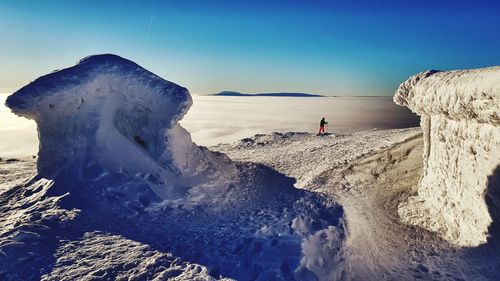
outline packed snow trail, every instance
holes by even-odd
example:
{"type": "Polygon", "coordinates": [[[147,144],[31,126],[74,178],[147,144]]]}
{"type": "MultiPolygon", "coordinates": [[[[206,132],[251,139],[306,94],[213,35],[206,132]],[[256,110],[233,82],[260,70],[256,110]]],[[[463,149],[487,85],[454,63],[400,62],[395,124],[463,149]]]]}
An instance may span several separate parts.
{"type": "Polygon", "coordinates": [[[434,233],[402,223],[397,212],[398,205],[415,192],[415,187],[419,180],[422,167],[421,155],[423,146],[422,139],[418,137],[382,150],[367,157],[363,157],[335,170],[325,173],[319,178],[328,183],[317,190],[328,192],[344,205],[348,231],[347,252],[346,259],[350,269],[351,277],[355,280],[381,279],[402,280],[472,280],[491,279],[495,274],[499,263],[498,254],[490,255],[489,259],[484,259],[487,255],[459,249],[440,238],[434,233]],[[481,257],[480,261],[471,262],[474,258],[481,257]],[[471,256],[467,257],[468,252],[471,256]]]}
{"type": "Polygon", "coordinates": [[[416,188],[422,169],[422,152],[423,144],[420,128],[400,130],[367,131],[350,134],[337,134],[319,137],[311,134],[293,133],[266,135],[258,135],[252,138],[245,139],[234,145],[220,145],[215,148],[227,153],[232,159],[257,162],[268,165],[289,176],[297,177],[298,182],[308,182],[304,187],[331,196],[343,206],[347,231],[344,260],[346,269],[342,278],[348,280],[496,280],[500,263],[500,253],[498,249],[498,241],[492,240],[485,245],[475,248],[458,248],[441,239],[434,233],[401,222],[398,213],[398,205],[416,192],[416,188]],[[309,163],[305,167],[295,163],[309,163]],[[309,167],[308,173],[303,171],[309,167]],[[323,155],[331,156],[326,159],[323,155]]]}

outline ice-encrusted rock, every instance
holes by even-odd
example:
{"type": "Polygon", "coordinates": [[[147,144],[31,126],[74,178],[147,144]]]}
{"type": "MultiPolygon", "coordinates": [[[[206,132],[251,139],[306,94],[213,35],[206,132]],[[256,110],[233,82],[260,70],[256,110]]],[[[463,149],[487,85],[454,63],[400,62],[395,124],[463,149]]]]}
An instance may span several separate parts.
{"type": "Polygon", "coordinates": [[[413,76],[399,86],[394,97],[394,103],[405,106],[421,116],[421,125],[424,137],[423,173],[418,188],[418,194],[399,206],[399,213],[402,220],[438,233],[445,239],[456,245],[463,246],[476,246],[488,241],[489,227],[499,214],[495,212],[500,206],[500,199],[494,196],[499,188],[494,182],[500,162],[500,66],[478,69],[454,71],[426,71],[413,76]]]}
{"type": "Polygon", "coordinates": [[[159,197],[169,198],[175,188],[190,186],[215,180],[228,181],[235,176],[236,168],[228,158],[223,155],[211,152],[204,148],[196,146],[191,140],[190,134],[177,123],[192,105],[192,100],[187,89],[159,77],[133,62],[115,55],[105,54],[92,56],[83,59],[74,66],[42,76],[8,97],[6,104],[18,115],[34,120],[37,124],[40,143],[37,167],[40,176],[51,179],[63,174],[78,180],[84,170],[94,170],[89,173],[112,172],[123,172],[130,175],[142,175],[149,179],[148,183],[159,197]]]}

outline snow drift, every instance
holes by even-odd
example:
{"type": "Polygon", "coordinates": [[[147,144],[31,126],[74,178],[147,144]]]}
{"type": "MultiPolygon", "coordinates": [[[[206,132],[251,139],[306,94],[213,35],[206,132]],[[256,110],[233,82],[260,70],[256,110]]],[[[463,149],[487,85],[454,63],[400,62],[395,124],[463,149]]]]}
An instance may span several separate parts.
{"type": "Polygon", "coordinates": [[[153,271],[143,269],[144,265],[131,270],[126,255],[163,257],[168,254],[180,259],[183,270],[193,269],[192,276],[204,275],[205,281],[223,277],[258,280],[314,280],[326,278],[325,272],[342,272],[342,267],[323,263],[321,259],[342,250],[344,238],[341,206],[325,196],[293,187],[295,180],[262,165],[232,161],[224,154],[210,151],[193,143],[189,133],[177,123],[191,106],[191,98],[187,89],[162,79],[132,62],[114,55],[98,55],[85,58],[74,66],[41,77],[7,98],[7,105],[15,113],[37,122],[40,144],[37,166],[38,175],[22,186],[0,195],[0,277],[10,280],[61,279],[60,272],[68,273],[67,279],[80,279],[95,270],[99,276],[129,275],[137,279],[173,277],[176,271],[162,265],[153,271]],[[99,251],[113,244],[130,246],[131,252],[120,258],[112,251],[99,251]],[[97,270],[98,264],[78,262],[86,260],[107,260],[106,269],[97,270]],[[317,241],[327,241],[331,247],[325,247],[317,241]]]}
{"type": "Polygon", "coordinates": [[[399,86],[394,97],[394,103],[408,107],[420,116],[424,139],[423,172],[418,188],[418,194],[399,206],[399,213],[402,220],[438,233],[444,238],[454,244],[462,246],[476,246],[487,241],[490,225],[500,214],[496,213],[500,205],[499,198],[494,195],[500,187],[493,184],[500,162],[500,66],[480,69],[442,72],[438,71],[427,71],[411,77],[399,86]]]}

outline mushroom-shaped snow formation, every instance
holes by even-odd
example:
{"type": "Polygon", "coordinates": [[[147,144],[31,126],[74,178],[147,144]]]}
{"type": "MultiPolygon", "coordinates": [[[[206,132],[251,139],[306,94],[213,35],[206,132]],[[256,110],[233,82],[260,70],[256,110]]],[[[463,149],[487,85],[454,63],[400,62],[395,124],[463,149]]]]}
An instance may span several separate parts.
{"type": "Polygon", "coordinates": [[[424,165],[423,172],[418,188],[418,194],[399,206],[399,213],[402,220],[438,233],[453,244],[461,246],[477,246],[487,241],[492,222],[499,217],[500,199],[495,196],[500,187],[494,184],[500,161],[500,66],[480,69],[442,72],[438,71],[427,71],[411,77],[400,85],[394,97],[394,102],[407,107],[421,116],[421,125],[424,135],[424,165]]]}
{"type": "Polygon", "coordinates": [[[39,175],[50,180],[64,174],[66,181],[70,178],[76,180],[89,174],[95,174],[101,171],[122,172],[132,175],[142,175],[150,179],[150,187],[159,196],[165,199],[171,197],[173,192],[181,187],[217,180],[226,181],[235,175],[236,168],[226,156],[211,152],[192,143],[189,133],[177,123],[193,104],[188,89],[165,80],[146,70],[135,63],[115,55],[106,54],[91,56],[83,59],[74,66],[41,77],[8,97],[6,104],[16,114],[36,121],[40,140],[39,155],[37,166],[39,175]]]}

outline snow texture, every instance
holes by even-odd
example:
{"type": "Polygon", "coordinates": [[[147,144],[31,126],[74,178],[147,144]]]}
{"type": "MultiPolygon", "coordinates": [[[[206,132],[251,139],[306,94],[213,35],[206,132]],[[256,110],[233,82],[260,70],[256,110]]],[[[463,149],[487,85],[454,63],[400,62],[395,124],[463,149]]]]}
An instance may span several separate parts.
{"type": "MultiPolygon", "coordinates": [[[[480,247],[470,248],[458,248],[435,233],[415,226],[402,223],[398,213],[398,206],[414,194],[421,175],[423,163],[422,158],[424,143],[420,127],[394,130],[375,130],[319,136],[305,133],[275,133],[271,135],[259,135],[245,139],[235,144],[220,145],[213,148],[225,153],[232,159],[254,162],[267,165],[282,173],[296,178],[298,182],[307,183],[303,187],[309,190],[322,193],[340,203],[344,211],[345,233],[345,242],[339,252],[335,244],[328,240],[336,234],[325,231],[308,239],[309,245],[320,245],[326,249],[333,249],[322,254],[310,255],[311,259],[303,259],[304,263],[325,265],[336,270],[322,273],[322,280],[497,280],[500,266],[499,240],[492,239],[480,247]]],[[[293,223],[297,229],[306,229],[309,224],[307,220],[298,220],[293,223]]]]}
{"type": "Polygon", "coordinates": [[[191,106],[191,97],[185,88],[164,80],[130,61],[114,55],[98,55],[85,58],[74,66],[41,77],[7,98],[7,104],[16,114],[35,120],[38,127],[40,146],[36,175],[29,179],[18,179],[0,189],[0,279],[5,280],[187,280],[208,280],[230,278],[241,280],[323,280],[338,267],[317,259],[338,253],[344,244],[343,208],[332,199],[317,193],[295,188],[295,180],[263,165],[243,162],[234,162],[225,155],[193,144],[189,133],[177,123],[191,106]]]}
{"type": "MultiPolygon", "coordinates": [[[[393,130],[374,130],[345,134],[316,135],[304,133],[279,133],[251,137],[234,144],[221,145],[210,148],[226,153],[232,159],[245,162],[247,167],[269,167],[299,180],[309,192],[297,193],[305,196],[277,196],[301,190],[282,188],[271,194],[284,178],[277,177],[264,188],[251,179],[269,180],[274,177],[254,177],[250,170],[240,176],[252,182],[262,196],[258,197],[235,186],[233,195],[239,196],[234,205],[222,209],[199,205],[166,204],[163,208],[134,215],[131,209],[126,214],[118,183],[109,190],[88,187],[78,198],[83,202],[74,210],[68,208],[68,197],[56,203],[38,199],[45,194],[40,185],[5,185],[6,191],[0,194],[0,231],[0,248],[10,256],[5,257],[0,253],[0,279],[12,280],[13,272],[26,277],[41,272],[42,278],[31,277],[26,280],[72,280],[213,280],[225,275],[240,280],[329,280],[497,280],[500,264],[498,240],[475,248],[457,248],[433,233],[417,227],[400,223],[397,206],[414,193],[422,170],[423,141],[420,128],[393,130]],[[343,227],[323,227],[308,216],[315,208],[325,221],[334,221],[342,211],[343,227]],[[334,204],[332,212],[317,202],[319,193],[341,203],[342,208],[334,204]],[[246,198],[258,205],[243,212],[240,206],[246,198]],[[292,271],[298,264],[294,276],[283,274],[292,271]],[[300,203],[302,211],[293,206],[292,202],[300,203]],[[57,235],[56,244],[47,243],[57,235]],[[302,198],[296,202],[287,198],[302,198]]],[[[13,171],[32,166],[32,159],[15,161],[8,159],[0,163],[3,173],[14,176],[13,171]]],[[[268,175],[277,174],[266,168],[268,175]]],[[[32,171],[25,171],[24,176],[29,176],[32,171]]]]}
{"type": "Polygon", "coordinates": [[[500,66],[480,69],[441,72],[437,71],[427,71],[411,77],[405,82],[401,84],[394,97],[395,103],[405,106],[421,116],[421,124],[424,134],[423,172],[418,189],[418,195],[409,198],[407,202],[400,205],[399,213],[403,221],[438,233],[447,240],[459,246],[476,246],[486,242],[493,221],[498,220],[500,204],[497,191],[499,187],[494,179],[497,175],[500,161],[500,66]]]}

